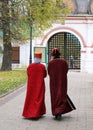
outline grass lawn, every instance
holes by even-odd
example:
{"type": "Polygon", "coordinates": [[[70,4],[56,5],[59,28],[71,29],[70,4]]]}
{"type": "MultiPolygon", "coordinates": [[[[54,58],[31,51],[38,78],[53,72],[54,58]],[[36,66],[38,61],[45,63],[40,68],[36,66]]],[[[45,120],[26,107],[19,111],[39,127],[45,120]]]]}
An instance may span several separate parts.
{"type": "Polygon", "coordinates": [[[27,79],[26,70],[15,70],[11,71],[0,71],[0,96],[1,96],[12,90],[16,89],[16,88],[21,86],[22,85],[26,83],[27,79]]]}

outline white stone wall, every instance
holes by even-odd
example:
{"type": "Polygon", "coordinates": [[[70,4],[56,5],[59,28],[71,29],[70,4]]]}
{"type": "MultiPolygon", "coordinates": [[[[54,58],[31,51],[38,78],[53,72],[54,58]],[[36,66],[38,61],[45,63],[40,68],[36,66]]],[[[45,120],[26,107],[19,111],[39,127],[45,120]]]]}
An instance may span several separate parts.
{"type": "MultiPolygon", "coordinates": [[[[92,16],[91,18],[86,17],[82,18],[83,17],[77,18],[78,17],[74,18],[73,17],[69,19],[68,17],[67,21],[66,19],[64,25],[60,22],[56,24],[53,24],[53,25],[50,29],[45,31],[44,34],[43,39],[42,37],[41,42],[39,39],[38,43],[38,47],[39,45],[42,46],[46,46],[47,48],[47,42],[50,37],[54,34],[58,32],[68,32],[73,34],[79,39],[81,46],[81,70],[79,71],[84,72],[86,72],[93,73],[93,35],[92,37],[93,33],[93,20],[92,16]]],[[[37,44],[32,45],[35,46],[37,46],[37,44]]]]}
{"type": "Polygon", "coordinates": [[[28,43],[26,44],[24,44],[20,46],[20,67],[26,67],[29,63],[30,49],[30,44],[28,43]]]}
{"type": "MultiPolygon", "coordinates": [[[[29,40],[26,44],[20,45],[20,62],[19,67],[22,68],[27,67],[29,65],[30,57],[30,42],[29,40]]],[[[33,51],[34,47],[32,44],[32,63],[34,59],[34,54],[33,56],[34,53],[34,49],[33,51]]],[[[34,40],[33,39],[32,43],[35,44],[34,42],[36,41],[34,40]]]]}
{"type": "MultiPolygon", "coordinates": [[[[76,17],[71,17],[67,19],[63,25],[61,22],[60,22],[53,24],[53,25],[50,29],[46,30],[42,36],[34,40],[33,39],[32,52],[32,62],[34,59],[33,55],[34,49],[33,51],[34,47],[47,47],[47,43],[50,37],[56,33],[61,32],[67,32],[71,33],[76,36],[79,40],[81,45],[81,67],[80,71],[83,72],[93,73],[93,18],[91,17],[87,18],[89,17],[83,17],[85,18],[79,17],[74,18],[76,17]]],[[[26,67],[29,63],[30,47],[29,42],[28,44],[20,46],[20,62],[21,66],[24,65],[26,65],[26,67]]]]}

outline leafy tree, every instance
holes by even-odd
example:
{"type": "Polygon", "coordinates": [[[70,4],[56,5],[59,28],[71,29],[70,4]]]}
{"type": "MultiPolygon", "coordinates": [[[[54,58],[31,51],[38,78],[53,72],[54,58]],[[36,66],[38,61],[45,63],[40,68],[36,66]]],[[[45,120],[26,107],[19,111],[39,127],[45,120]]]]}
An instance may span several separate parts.
{"type": "Polygon", "coordinates": [[[12,68],[12,43],[14,40],[17,41],[23,41],[28,40],[30,35],[28,34],[30,33],[29,29],[32,25],[34,29],[35,28],[37,34],[41,31],[45,29],[50,27],[56,20],[64,20],[64,19],[69,12],[69,7],[64,4],[62,0],[1,0],[1,5],[0,3],[1,9],[1,17],[0,26],[3,33],[3,45],[4,49],[3,56],[3,61],[2,65],[1,70],[11,70],[12,68]]]}

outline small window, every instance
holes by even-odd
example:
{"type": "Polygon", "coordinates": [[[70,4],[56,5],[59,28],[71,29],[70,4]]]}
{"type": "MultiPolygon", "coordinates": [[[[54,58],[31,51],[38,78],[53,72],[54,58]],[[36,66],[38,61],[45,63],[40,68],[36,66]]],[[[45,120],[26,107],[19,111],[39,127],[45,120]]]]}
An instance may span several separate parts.
{"type": "Polygon", "coordinates": [[[20,50],[19,49],[21,48],[17,47],[12,47],[12,63],[19,63],[20,62],[19,59],[19,52],[20,50]]]}

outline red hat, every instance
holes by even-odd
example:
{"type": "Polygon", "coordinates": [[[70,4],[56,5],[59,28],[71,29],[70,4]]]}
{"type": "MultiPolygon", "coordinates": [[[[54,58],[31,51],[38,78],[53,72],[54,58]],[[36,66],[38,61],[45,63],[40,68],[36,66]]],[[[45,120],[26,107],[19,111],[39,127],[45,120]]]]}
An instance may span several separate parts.
{"type": "Polygon", "coordinates": [[[52,56],[59,55],[60,55],[60,50],[57,48],[53,48],[51,54],[52,56]]]}
{"type": "Polygon", "coordinates": [[[41,51],[37,51],[34,53],[34,57],[37,58],[41,59],[42,57],[42,52],[41,51]]]}

